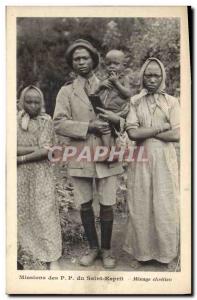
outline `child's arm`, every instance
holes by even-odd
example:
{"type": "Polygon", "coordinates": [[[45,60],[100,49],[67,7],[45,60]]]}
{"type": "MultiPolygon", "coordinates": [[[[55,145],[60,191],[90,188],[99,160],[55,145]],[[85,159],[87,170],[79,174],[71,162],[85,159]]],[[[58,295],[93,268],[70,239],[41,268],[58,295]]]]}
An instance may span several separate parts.
{"type": "Polygon", "coordinates": [[[120,93],[122,97],[127,98],[131,97],[131,91],[128,78],[126,77],[125,76],[124,85],[122,84],[121,83],[118,77],[114,72],[109,78],[110,82],[112,82],[115,87],[117,88],[120,93]]]}

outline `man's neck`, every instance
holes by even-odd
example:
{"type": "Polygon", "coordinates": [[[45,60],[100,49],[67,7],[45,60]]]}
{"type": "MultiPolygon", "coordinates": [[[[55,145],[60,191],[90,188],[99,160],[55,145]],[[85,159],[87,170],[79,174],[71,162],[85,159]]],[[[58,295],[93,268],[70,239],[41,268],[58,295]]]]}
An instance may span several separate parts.
{"type": "Polygon", "coordinates": [[[83,77],[81,78],[87,79],[91,78],[94,74],[95,73],[91,72],[90,73],[83,75],[78,74],[78,76],[83,77]]]}

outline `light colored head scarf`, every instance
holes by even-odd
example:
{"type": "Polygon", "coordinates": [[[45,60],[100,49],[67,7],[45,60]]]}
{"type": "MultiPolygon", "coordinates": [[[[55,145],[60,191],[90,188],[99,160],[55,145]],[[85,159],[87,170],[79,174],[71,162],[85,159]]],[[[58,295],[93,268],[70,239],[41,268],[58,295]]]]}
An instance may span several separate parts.
{"type": "Polygon", "coordinates": [[[21,93],[21,95],[19,101],[19,105],[22,110],[19,111],[18,115],[22,129],[26,131],[28,130],[28,125],[30,120],[30,116],[29,115],[24,109],[24,104],[25,96],[28,91],[32,89],[35,89],[38,93],[40,96],[41,105],[41,109],[40,113],[37,117],[37,118],[41,118],[48,119],[49,116],[45,113],[45,108],[44,97],[42,92],[40,89],[33,85],[30,85],[23,89],[23,90],[21,93]]]}
{"type": "Polygon", "coordinates": [[[147,95],[148,95],[148,91],[145,87],[144,89],[144,81],[143,83],[144,75],[145,71],[147,67],[150,62],[155,62],[160,66],[162,74],[162,80],[159,87],[158,88],[153,95],[154,98],[156,103],[166,115],[166,116],[169,120],[169,114],[168,105],[166,101],[162,101],[164,100],[162,99],[166,99],[165,87],[166,75],[165,69],[163,64],[159,59],[152,57],[150,58],[148,58],[143,65],[140,72],[140,86],[141,90],[140,93],[132,97],[131,100],[132,103],[138,104],[143,97],[147,95]],[[164,95],[164,98],[162,97],[161,99],[161,94],[164,95]]]}
{"type": "Polygon", "coordinates": [[[140,76],[139,74],[140,82],[140,93],[132,97],[131,100],[133,103],[137,103],[142,97],[147,95],[148,93],[148,91],[145,87],[144,89],[144,84],[143,80],[145,71],[149,63],[153,61],[157,63],[160,67],[162,72],[162,79],[161,83],[159,87],[155,93],[160,94],[158,93],[165,94],[164,90],[165,90],[166,73],[165,70],[163,63],[158,59],[153,57],[150,58],[148,58],[143,65],[140,71],[140,76]]]}
{"type": "Polygon", "coordinates": [[[148,58],[143,65],[140,72],[140,88],[143,89],[144,89],[144,86],[143,79],[145,71],[150,62],[155,62],[160,66],[162,74],[162,80],[160,85],[155,93],[164,93],[165,88],[166,74],[165,69],[163,64],[159,59],[152,57],[150,58],[148,58]]]}

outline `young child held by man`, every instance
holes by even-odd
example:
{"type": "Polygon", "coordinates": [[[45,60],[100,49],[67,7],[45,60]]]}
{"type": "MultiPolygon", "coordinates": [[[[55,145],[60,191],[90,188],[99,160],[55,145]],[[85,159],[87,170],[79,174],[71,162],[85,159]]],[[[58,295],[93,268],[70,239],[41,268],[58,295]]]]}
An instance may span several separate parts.
{"type": "MultiPolygon", "coordinates": [[[[125,75],[125,56],[123,52],[119,50],[114,50],[109,51],[106,55],[105,60],[107,75],[106,79],[100,82],[100,84],[96,92],[99,95],[105,109],[112,111],[120,116],[124,118],[126,117],[129,109],[129,102],[131,95],[131,91],[128,76],[125,75]]],[[[109,150],[112,145],[112,139],[111,139],[113,132],[113,127],[111,133],[103,135],[102,138],[103,145],[109,148],[109,150]]]]}

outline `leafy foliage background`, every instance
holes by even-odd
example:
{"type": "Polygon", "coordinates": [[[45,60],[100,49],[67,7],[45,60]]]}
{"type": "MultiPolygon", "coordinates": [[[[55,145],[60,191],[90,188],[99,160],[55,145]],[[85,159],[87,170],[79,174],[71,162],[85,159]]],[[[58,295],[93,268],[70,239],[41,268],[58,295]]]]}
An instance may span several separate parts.
{"type": "MultiPolygon", "coordinates": [[[[178,18],[17,18],[17,98],[19,98],[21,89],[30,84],[34,84],[41,88],[45,96],[46,108],[47,113],[53,115],[57,93],[62,85],[73,78],[73,74],[66,62],[65,55],[66,50],[69,44],[76,39],[81,38],[89,40],[98,50],[100,54],[100,65],[96,71],[98,76],[102,77],[105,69],[104,64],[105,53],[111,49],[121,49],[126,53],[127,67],[126,71],[129,76],[133,94],[138,93],[139,83],[139,70],[146,59],[151,56],[159,58],[164,64],[167,74],[167,92],[172,95],[179,96],[180,86],[180,23],[178,18]]],[[[65,255],[68,255],[70,250],[72,255],[74,250],[73,245],[84,241],[84,235],[80,220],[77,219],[74,210],[73,189],[69,182],[65,166],[57,166],[55,171],[56,179],[56,190],[59,206],[63,240],[63,247],[65,255]]],[[[118,177],[116,214],[123,214],[126,219],[127,211],[126,199],[127,197],[127,172],[118,177]]],[[[24,258],[18,260],[23,265],[32,264],[31,259],[23,255],[18,255],[24,258]]],[[[177,153],[179,156],[179,146],[177,153]]]]}
{"type": "Polygon", "coordinates": [[[103,60],[107,51],[114,48],[124,50],[127,60],[127,72],[130,79],[133,95],[137,92],[139,85],[138,75],[141,66],[146,59],[151,56],[157,57],[164,63],[167,73],[167,92],[179,97],[180,71],[180,23],[178,18],[17,18],[17,84],[18,98],[22,88],[30,84],[35,84],[41,88],[45,96],[46,108],[47,112],[52,115],[54,110],[56,96],[61,86],[67,81],[71,79],[73,75],[65,60],[65,53],[69,44],[76,39],[80,38],[84,38],[90,41],[98,49],[101,59],[100,67],[96,70],[98,76],[102,77],[104,70],[104,65],[103,60]]]}

